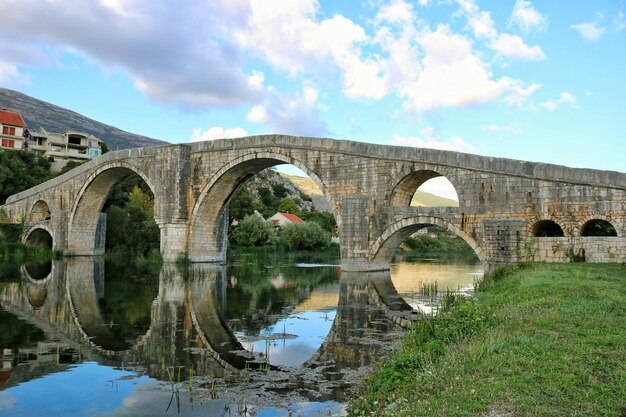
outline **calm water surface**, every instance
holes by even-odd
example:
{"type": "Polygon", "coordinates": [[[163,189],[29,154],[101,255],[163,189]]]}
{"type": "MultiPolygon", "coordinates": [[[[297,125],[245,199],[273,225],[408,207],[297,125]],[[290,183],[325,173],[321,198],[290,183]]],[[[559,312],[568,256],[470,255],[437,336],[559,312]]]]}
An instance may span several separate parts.
{"type": "Polygon", "coordinates": [[[481,273],[480,266],[470,262],[397,262],[389,273],[342,273],[335,261],[308,259],[285,260],[269,255],[240,255],[225,266],[195,265],[185,268],[169,265],[157,268],[105,264],[101,259],[81,257],[40,265],[0,265],[0,416],[314,416],[343,415],[345,401],[381,354],[396,342],[415,315],[414,310],[433,308],[419,294],[420,283],[437,281],[440,289],[469,289],[481,273]]]}

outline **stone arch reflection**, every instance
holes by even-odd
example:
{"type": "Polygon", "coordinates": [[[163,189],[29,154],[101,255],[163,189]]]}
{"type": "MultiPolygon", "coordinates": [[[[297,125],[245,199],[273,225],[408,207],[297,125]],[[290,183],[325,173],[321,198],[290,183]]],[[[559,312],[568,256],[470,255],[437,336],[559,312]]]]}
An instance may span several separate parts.
{"type": "MultiPolygon", "coordinates": [[[[29,277],[3,288],[0,294],[2,306],[23,315],[30,310],[28,320],[46,332],[50,339],[59,340],[71,347],[75,353],[72,360],[93,360],[109,366],[140,366],[151,376],[164,381],[169,381],[168,368],[182,366],[181,381],[192,374],[221,378],[238,375],[242,368],[246,372],[263,364],[263,359],[245,352],[224,319],[226,278],[223,267],[212,264],[192,265],[188,270],[169,263],[159,271],[158,290],[150,311],[151,322],[149,330],[132,344],[123,339],[101,340],[114,338],[105,316],[96,307],[104,292],[100,278],[104,266],[98,259],[81,257],[68,259],[66,263],[55,263],[53,276],[46,281],[48,295],[42,307],[36,310],[30,305],[24,283],[29,277]]],[[[338,290],[337,312],[331,325],[331,330],[312,358],[302,366],[294,368],[270,366],[272,373],[260,372],[253,378],[281,378],[285,393],[310,387],[312,392],[319,389],[318,383],[326,384],[326,388],[341,395],[345,378],[361,365],[369,364],[378,357],[377,353],[399,337],[402,328],[409,326],[414,313],[398,295],[389,278],[389,273],[344,273],[336,283],[338,290]]]]}
{"type": "Polygon", "coordinates": [[[371,364],[378,356],[382,348],[386,347],[398,339],[405,329],[409,328],[415,317],[413,309],[398,294],[391,280],[390,271],[385,271],[364,273],[342,271],[340,285],[339,300],[336,316],[329,334],[316,353],[303,367],[314,367],[332,364],[332,369],[338,372],[344,369],[352,369],[371,364]]]}

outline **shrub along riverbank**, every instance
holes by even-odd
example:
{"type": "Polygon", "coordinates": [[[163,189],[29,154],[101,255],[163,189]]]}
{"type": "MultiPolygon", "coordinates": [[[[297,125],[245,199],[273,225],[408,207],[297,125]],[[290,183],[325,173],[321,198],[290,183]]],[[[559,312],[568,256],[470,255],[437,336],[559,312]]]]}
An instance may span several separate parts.
{"type": "Polygon", "coordinates": [[[626,267],[616,264],[536,264],[528,266],[504,269],[481,283],[474,298],[459,300],[453,308],[439,316],[418,322],[399,349],[389,357],[366,384],[361,396],[350,403],[350,416],[403,416],[626,416],[626,267]]]}

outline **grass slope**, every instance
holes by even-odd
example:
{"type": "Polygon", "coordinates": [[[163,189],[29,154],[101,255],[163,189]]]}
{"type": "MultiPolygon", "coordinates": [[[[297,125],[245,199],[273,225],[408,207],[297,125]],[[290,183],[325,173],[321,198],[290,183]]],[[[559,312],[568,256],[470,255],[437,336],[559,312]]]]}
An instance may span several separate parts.
{"type": "Polygon", "coordinates": [[[400,349],[386,361],[368,383],[362,396],[350,403],[350,415],[403,416],[475,416],[496,417],[549,416],[626,416],[626,268],[616,264],[538,264],[528,267],[507,269],[483,282],[474,299],[464,300],[450,311],[435,319],[417,324],[400,349]]]}

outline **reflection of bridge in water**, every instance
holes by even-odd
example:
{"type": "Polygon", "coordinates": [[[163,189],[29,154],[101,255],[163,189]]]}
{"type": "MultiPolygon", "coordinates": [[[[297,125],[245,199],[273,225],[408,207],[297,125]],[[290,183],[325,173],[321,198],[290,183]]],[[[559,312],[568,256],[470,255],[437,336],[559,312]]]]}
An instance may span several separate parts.
{"type": "MultiPolygon", "coordinates": [[[[132,340],[115,331],[115,325],[103,314],[101,301],[104,296],[104,264],[102,258],[78,257],[55,262],[47,269],[22,268],[22,280],[5,284],[0,294],[2,308],[43,330],[47,338],[72,347],[83,360],[94,360],[102,364],[113,366],[121,365],[145,367],[149,375],[162,380],[168,380],[168,366],[182,366],[186,374],[192,369],[194,375],[222,378],[259,365],[262,361],[245,351],[226,323],[224,315],[226,299],[224,266],[212,264],[195,264],[185,271],[169,263],[160,270],[158,294],[151,304],[149,329],[132,340]]],[[[368,279],[363,279],[363,273],[343,273],[341,277],[337,313],[330,332],[315,354],[301,368],[321,368],[323,376],[336,379],[337,372],[366,365],[372,361],[379,349],[397,336],[397,330],[411,320],[411,308],[396,294],[388,272],[366,274],[368,279]]]]}

